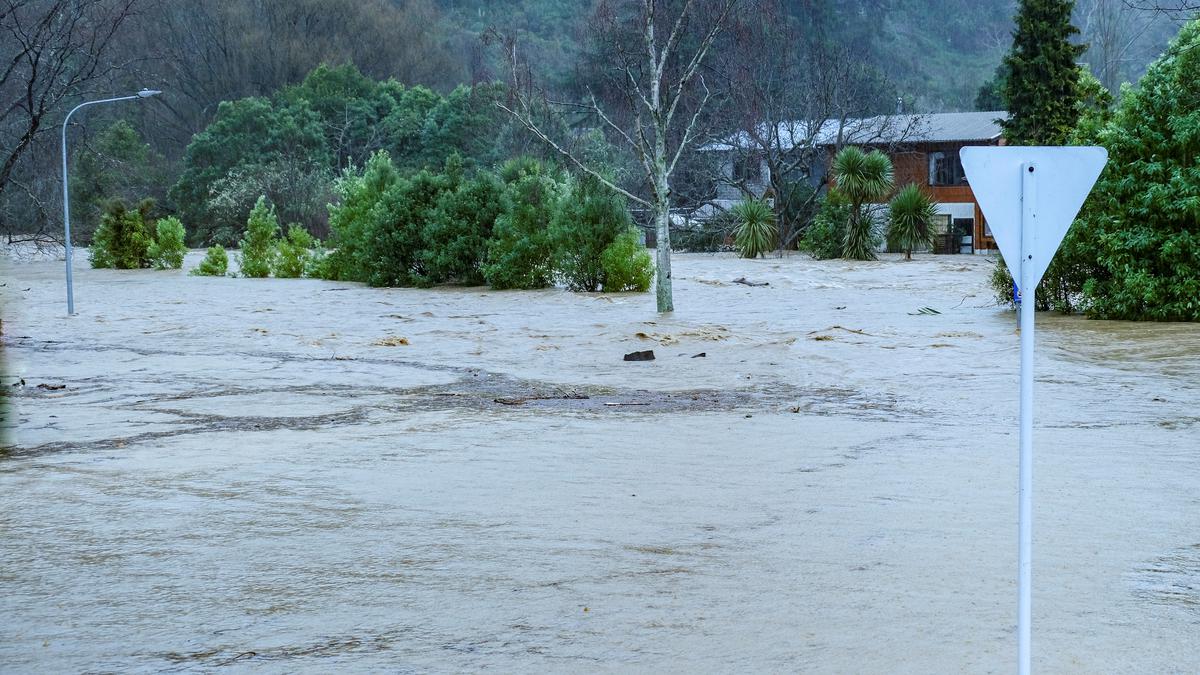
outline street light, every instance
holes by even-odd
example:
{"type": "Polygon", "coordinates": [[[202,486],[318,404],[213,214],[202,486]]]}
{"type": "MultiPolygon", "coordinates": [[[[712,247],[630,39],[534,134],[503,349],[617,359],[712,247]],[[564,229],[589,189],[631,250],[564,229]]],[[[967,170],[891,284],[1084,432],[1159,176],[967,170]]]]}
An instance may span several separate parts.
{"type": "Polygon", "coordinates": [[[72,264],[73,254],[70,231],[67,135],[67,126],[72,115],[81,108],[92,105],[111,102],[148,98],[159,95],[162,91],[143,88],[134,95],[90,101],[79,104],[69,112],[64,120],[62,128],[62,162],[64,227],[65,237],[66,273],[68,315],[74,315],[72,264]]]}

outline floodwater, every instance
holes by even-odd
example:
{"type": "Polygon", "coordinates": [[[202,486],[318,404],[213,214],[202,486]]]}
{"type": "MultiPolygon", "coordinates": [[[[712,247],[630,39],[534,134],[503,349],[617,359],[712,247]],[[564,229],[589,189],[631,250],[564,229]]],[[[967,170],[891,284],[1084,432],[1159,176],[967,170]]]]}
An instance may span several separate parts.
{"type": "MultiPolygon", "coordinates": [[[[3,262],[3,339],[12,441],[0,470],[0,672],[208,671],[225,666],[252,671],[579,671],[1010,672],[1015,658],[1018,349],[1014,314],[990,304],[986,258],[955,256],[859,263],[685,255],[676,257],[676,313],[656,316],[652,297],[465,289],[387,290],[308,280],[207,279],[176,272],[77,270],[75,317],[66,317],[61,262],[3,262]],[[623,353],[653,348],[655,362],[623,362],[623,353]]],[[[1115,323],[1039,315],[1034,550],[1034,666],[1046,672],[1198,672],[1200,663],[1200,325],[1115,323]]]]}

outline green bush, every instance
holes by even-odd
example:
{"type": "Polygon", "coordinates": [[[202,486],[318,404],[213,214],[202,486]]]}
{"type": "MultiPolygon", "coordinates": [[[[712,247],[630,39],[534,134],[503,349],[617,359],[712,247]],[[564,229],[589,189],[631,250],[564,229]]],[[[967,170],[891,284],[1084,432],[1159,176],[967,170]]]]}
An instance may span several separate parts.
{"type": "Polygon", "coordinates": [[[272,275],[278,278],[301,278],[309,267],[313,255],[312,250],[317,242],[309,232],[298,224],[294,223],[289,225],[287,235],[275,242],[275,253],[272,259],[272,275]]]}
{"type": "Polygon", "coordinates": [[[815,259],[822,260],[840,257],[844,249],[847,229],[852,207],[848,200],[835,190],[831,190],[823,200],[816,216],[806,230],[799,247],[815,259]]]}
{"type": "Polygon", "coordinates": [[[633,228],[624,198],[591,177],[569,182],[558,202],[550,226],[550,235],[554,249],[554,265],[559,277],[569,290],[592,292],[608,286],[602,255],[618,237],[633,228]]]}
{"type": "Polygon", "coordinates": [[[323,267],[325,278],[347,281],[367,281],[372,254],[368,233],[369,224],[374,217],[373,212],[382,200],[384,194],[401,180],[388,152],[380,151],[373,154],[361,171],[349,167],[335,185],[335,191],[340,198],[340,203],[329,205],[330,216],[331,242],[335,250],[329,254],[323,267]]]}
{"type": "Polygon", "coordinates": [[[123,200],[117,199],[109,202],[106,207],[99,226],[95,232],[91,249],[91,264],[93,268],[137,269],[149,266],[150,262],[148,254],[153,238],[148,230],[146,222],[153,207],[152,200],[144,200],[134,209],[129,209],[123,200]]]}
{"type": "Polygon", "coordinates": [[[742,258],[753,258],[764,256],[766,252],[774,249],[778,233],[774,211],[765,201],[756,199],[742,200],[731,209],[732,214],[738,224],[734,236],[734,242],[742,258]]]}
{"type": "Polygon", "coordinates": [[[273,206],[268,205],[265,197],[260,197],[248,217],[245,234],[239,244],[240,252],[239,264],[241,276],[253,278],[264,278],[270,276],[276,251],[274,243],[279,231],[278,220],[273,206]]]}
{"type": "Polygon", "coordinates": [[[72,232],[77,240],[87,241],[100,220],[109,201],[117,197],[134,204],[140,196],[150,195],[157,198],[164,196],[162,186],[167,180],[164,169],[165,160],[152,150],[134,127],[127,121],[121,118],[102,130],[87,143],[88,151],[79,154],[70,173],[71,194],[72,232]]]}
{"type": "Polygon", "coordinates": [[[180,269],[187,250],[185,242],[185,228],[178,218],[173,216],[160,219],[156,222],[156,235],[154,241],[150,243],[147,252],[147,256],[152,266],[156,269],[180,269]]]}
{"type": "Polygon", "coordinates": [[[216,245],[207,249],[205,256],[198,267],[192,269],[189,274],[196,276],[226,276],[228,268],[228,255],[225,249],[221,245],[216,245]]]}
{"type": "Polygon", "coordinates": [[[646,292],[650,287],[654,277],[654,268],[651,255],[641,242],[639,231],[631,227],[619,235],[601,254],[601,263],[604,275],[603,292],[646,292]]]}
{"type": "Polygon", "coordinates": [[[915,184],[909,184],[900,190],[890,203],[888,237],[889,244],[904,252],[910,261],[913,249],[931,247],[933,239],[933,222],[936,216],[936,205],[928,195],[915,184]]]}
{"type": "Polygon", "coordinates": [[[467,285],[480,285],[484,283],[483,267],[486,262],[488,245],[496,220],[502,214],[504,187],[497,177],[487,172],[481,172],[472,178],[464,181],[453,190],[444,191],[438,198],[422,229],[423,250],[420,255],[428,282],[434,283],[457,283],[467,285]]]}
{"type": "Polygon", "coordinates": [[[562,185],[546,166],[535,160],[523,158],[507,162],[501,171],[501,177],[506,183],[503,214],[496,221],[493,239],[489,242],[488,262],[483,269],[484,277],[494,289],[529,289],[546,287],[552,283],[554,247],[550,234],[550,220],[563,189],[562,185]]]}

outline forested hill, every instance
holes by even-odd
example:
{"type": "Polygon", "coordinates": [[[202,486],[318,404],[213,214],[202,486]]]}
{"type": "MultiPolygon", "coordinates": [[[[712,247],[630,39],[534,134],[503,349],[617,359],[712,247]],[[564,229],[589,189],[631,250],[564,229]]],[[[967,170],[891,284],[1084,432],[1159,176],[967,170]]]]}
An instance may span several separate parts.
{"type": "MultiPolygon", "coordinates": [[[[1017,0],[788,0],[785,4],[794,18],[819,40],[846,47],[880,72],[913,109],[925,111],[971,110],[980,87],[989,79],[1010,45],[1017,0]]],[[[587,19],[596,4],[585,0],[564,3],[558,0],[432,0],[440,11],[446,36],[458,44],[492,27],[521,37],[542,77],[554,85],[569,85],[581,40],[586,39],[587,19]]],[[[1114,89],[1123,81],[1135,81],[1179,27],[1166,16],[1132,10],[1123,0],[1078,0],[1075,23],[1092,48],[1084,57],[1102,82],[1114,89]]],[[[495,65],[476,55],[478,74],[495,75],[495,65]]]]}

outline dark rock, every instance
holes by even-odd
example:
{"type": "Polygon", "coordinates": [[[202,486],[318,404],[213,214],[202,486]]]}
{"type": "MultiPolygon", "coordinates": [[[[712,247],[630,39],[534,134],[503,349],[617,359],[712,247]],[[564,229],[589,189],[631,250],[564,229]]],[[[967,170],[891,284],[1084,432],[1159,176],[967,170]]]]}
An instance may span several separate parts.
{"type": "Polygon", "coordinates": [[[624,361],[648,361],[655,360],[655,355],[653,350],[646,350],[644,351],[638,351],[627,353],[624,357],[624,361]]]}

